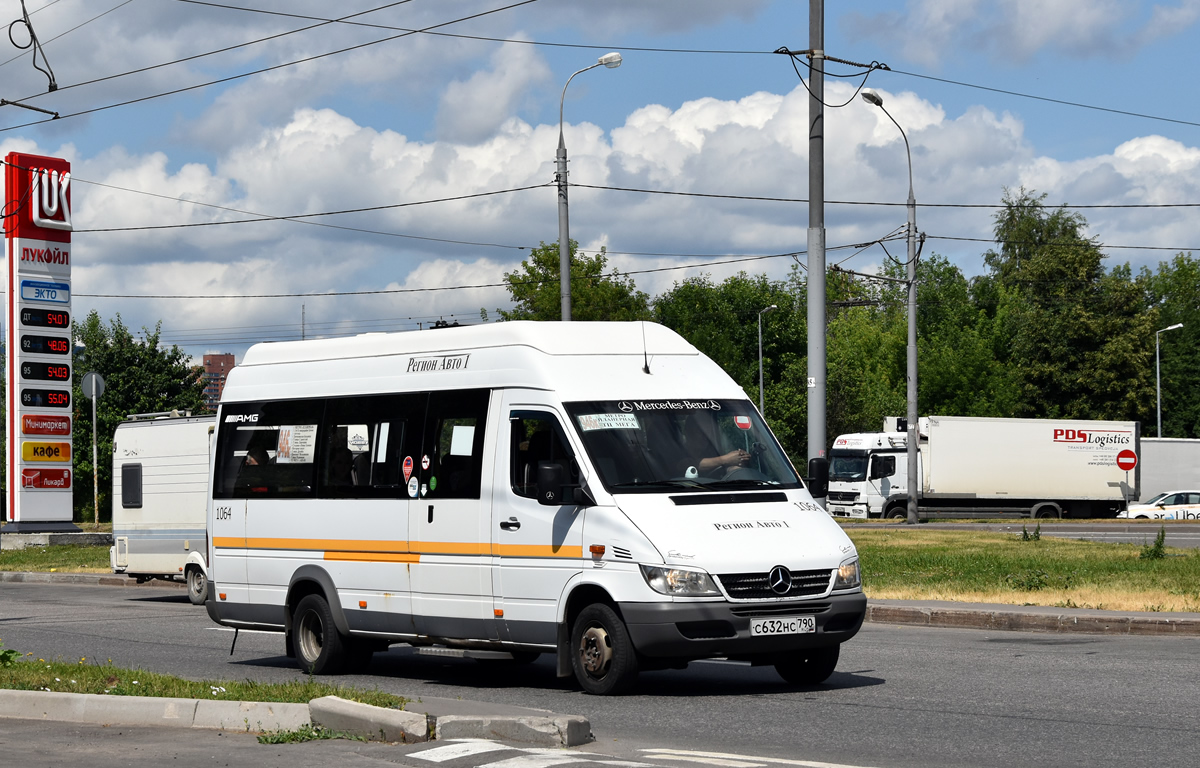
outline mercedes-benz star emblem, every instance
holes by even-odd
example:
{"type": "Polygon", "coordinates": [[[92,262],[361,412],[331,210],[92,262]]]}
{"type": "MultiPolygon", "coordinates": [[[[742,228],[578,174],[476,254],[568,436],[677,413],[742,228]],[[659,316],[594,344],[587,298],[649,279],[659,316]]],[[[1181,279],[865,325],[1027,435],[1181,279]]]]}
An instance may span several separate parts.
{"type": "Polygon", "coordinates": [[[790,591],[792,584],[792,577],[790,571],[785,567],[780,565],[771,569],[768,578],[768,586],[775,594],[784,595],[790,591]]]}
{"type": "Polygon", "coordinates": [[[629,412],[633,411],[633,406],[629,402],[625,401],[621,401],[618,405],[619,410],[623,412],[629,412]]]}

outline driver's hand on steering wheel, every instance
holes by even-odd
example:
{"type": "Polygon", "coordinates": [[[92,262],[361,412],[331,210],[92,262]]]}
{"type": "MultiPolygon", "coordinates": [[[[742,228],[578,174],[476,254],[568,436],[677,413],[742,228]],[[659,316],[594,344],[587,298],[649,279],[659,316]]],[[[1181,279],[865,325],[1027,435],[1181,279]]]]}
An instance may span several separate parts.
{"type": "Polygon", "coordinates": [[[748,452],[742,449],[736,449],[721,457],[721,465],[728,467],[734,467],[745,466],[750,462],[751,456],[748,452]]]}

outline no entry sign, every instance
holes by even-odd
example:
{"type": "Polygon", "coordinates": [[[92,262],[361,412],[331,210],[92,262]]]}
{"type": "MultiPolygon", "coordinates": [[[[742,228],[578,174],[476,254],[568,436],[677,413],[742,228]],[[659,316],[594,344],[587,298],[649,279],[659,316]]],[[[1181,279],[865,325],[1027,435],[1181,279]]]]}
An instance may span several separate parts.
{"type": "Polygon", "coordinates": [[[1127,471],[1134,469],[1136,467],[1138,460],[1136,453],[1129,449],[1124,449],[1117,454],[1117,464],[1120,469],[1127,471]]]}

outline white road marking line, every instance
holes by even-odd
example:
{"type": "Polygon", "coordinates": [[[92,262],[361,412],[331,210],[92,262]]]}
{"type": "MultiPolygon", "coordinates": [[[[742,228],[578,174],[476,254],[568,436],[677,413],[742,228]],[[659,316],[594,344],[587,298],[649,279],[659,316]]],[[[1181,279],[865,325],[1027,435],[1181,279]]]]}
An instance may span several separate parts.
{"type": "Polygon", "coordinates": [[[484,740],[472,740],[447,745],[409,754],[408,757],[439,763],[455,759],[492,752],[513,749],[513,748],[495,742],[484,740]]]}
{"type": "Polygon", "coordinates": [[[586,754],[565,753],[561,751],[557,754],[540,754],[515,757],[487,764],[489,768],[548,768],[552,766],[561,765],[570,763],[591,762],[586,754]]]}
{"type": "Polygon", "coordinates": [[[693,762],[716,766],[723,768],[764,768],[767,763],[757,762],[750,762],[720,758],[696,757],[680,755],[669,755],[663,754],[654,756],[661,760],[671,760],[693,762]]]}
{"type": "MultiPolygon", "coordinates": [[[[649,756],[667,759],[705,758],[738,761],[758,761],[762,763],[782,765],[799,766],[803,768],[870,768],[866,766],[856,766],[816,761],[797,760],[725,753],[690,751],[661,748],[639,750],[649,756]]],[[[708,762],[703,759],[696,762],[708,762]]]]}

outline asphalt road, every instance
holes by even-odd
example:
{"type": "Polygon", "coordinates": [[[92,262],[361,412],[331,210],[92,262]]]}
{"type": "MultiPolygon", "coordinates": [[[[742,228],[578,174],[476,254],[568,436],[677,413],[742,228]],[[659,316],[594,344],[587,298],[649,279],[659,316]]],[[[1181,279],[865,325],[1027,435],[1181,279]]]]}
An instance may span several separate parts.
{"type": "MultiPolygon", "coordinates": [[[[590,717],[597,742],[584,749],[645,763],[656,749],[732,753],[749,757],[724,763],[731,768],[758,766],[750,756],[860,766],[992,766],[1195,765],[1200,749],[1200,711],[1195,705],[1195,691],[1200,689],[1200,638],[1052,635],[869,625],[843,649],[842,661],[827,685],[810,689],[787,686],[772,670],[722,662],[693,663],[687,670],[645,673],[635,694],[618,698],[587,697],[556,677],[548,656],[527,667],[489,667],[467,660],[422,657],[400,647],[375,658],[370,675],[341,678],[344,683],[381,689],[414,698],[432,696],[513,704],[590,717]]],[[[202,679],[290,680],[302,674],[282,655],[282,636],[242,632],[233,656],[228,655],[233,634],[211,624],[205,612],[177,592],[59,585],[3,584],[0,602],[0,635],[6,647],[74,660],[83,657],[202,679]]],[[[325,763],[330,750],[344,749],[352,765],[386,762],[432,765],[403,757],[410,747],[378,752],[349,743],[279,749],[250,743],[190,762],[218,749],[220,736],[180,734],[177,749],[198,741],[195,751],[171,760],[173,764],[283,765],[286,755],[310,754],[325,763]]],[[[136,729],[95,729],[78,738],[125,741],[96,750],[88,768],[147,763],[101,761],[102,754],[133,756],[135,744],[165,761],[155,729],[139,743],[136,729]]],[[[42,749],[62,751],[65,763],[73,753],[58,735],[87,730],[64,726],[47,730],[42,749]]],[[[492,761],[470,758],[445,767],[463,768],[492,761]]],[[[691,758],[677,755],[651,763],[676,765],[691,758]]]]}

